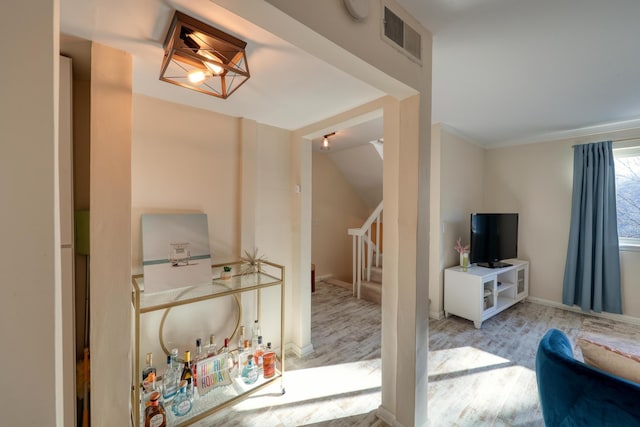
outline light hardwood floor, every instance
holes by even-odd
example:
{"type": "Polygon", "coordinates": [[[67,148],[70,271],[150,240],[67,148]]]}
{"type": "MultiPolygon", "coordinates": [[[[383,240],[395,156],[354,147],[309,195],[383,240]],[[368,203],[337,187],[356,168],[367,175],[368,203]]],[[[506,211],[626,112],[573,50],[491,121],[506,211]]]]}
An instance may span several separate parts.
{"type": "MultiPolygon", "coordinates": [[[[549,328],[562,329],[574,342],[578,335],[600,336],[610,340],[630,340],[636,343],[640,341],[640,327],[526,302],[517,305],[484,322],[481,330],[475,329],[472,322],[455,317],[430,322],[428,403],[429,426],[543,426],[538,397],[535,374],[535,354],[539,340],[549,328]]],[[[282,396],[274,390],[267,390],[202,422],[200,426],[386,426],[374,414],[380,403],[380,333],[381,317],[379,305],[353,298],[350,291],[321,281],[312,297],[312,341],[315,352],[303,359],[289,355],[286,361],[286,394],[282,396]]]]}

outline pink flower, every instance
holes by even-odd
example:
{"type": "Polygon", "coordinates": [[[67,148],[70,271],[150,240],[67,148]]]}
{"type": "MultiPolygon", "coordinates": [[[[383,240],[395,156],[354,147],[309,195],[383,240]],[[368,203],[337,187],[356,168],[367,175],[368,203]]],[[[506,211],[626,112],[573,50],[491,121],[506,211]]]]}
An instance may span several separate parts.
{"type": "Polygon", "coordinates": [[[462,244],[461,237],[459,237],[454,248],[457,252],[461,254],[468,253],[469,251],[469,244],[463,246],[462,244]]]}

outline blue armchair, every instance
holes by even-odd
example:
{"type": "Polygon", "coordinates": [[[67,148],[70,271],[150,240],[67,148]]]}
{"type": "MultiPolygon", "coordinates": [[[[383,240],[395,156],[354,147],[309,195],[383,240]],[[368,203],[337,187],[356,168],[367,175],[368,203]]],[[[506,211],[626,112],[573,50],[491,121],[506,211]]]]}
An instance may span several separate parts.
{"type": "Polygon", "coordinates": [[[589,366],[574,358],[571,343],[564,333],[556,329],[550,329],[539,343],[536,359],[536,372],[538,388],[544,421],[547,427],[602,427],[606,426],[617,427],[640,426],[640,385],[589,366]]]}

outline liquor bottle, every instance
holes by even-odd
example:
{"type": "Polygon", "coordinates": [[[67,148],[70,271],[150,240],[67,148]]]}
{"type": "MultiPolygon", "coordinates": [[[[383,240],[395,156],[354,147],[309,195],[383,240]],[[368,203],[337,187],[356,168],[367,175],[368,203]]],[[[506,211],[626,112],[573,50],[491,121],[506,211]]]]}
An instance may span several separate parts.
{"type": "Polygon", "coordinates": [[[168,402],[172,400],[175,396],[177,392],[178,388],[178,371],[174,367],[172,363],[172,356],[168,354],[167,359],[167,365],[162,377],[163,394],[163,398],[164,402],[168,402]]]}
{"type": "Polygon", "coordinates": [[[150,399],[150,405],[146,407],[145,412],[145,427],[166,427],[167,424],[165,411],[163,406],[159,400],[160,396],[159,392],[156,391],[151,394],[150,399]]]}
{"type": "Polygon", "coordinates": [[[196,354],[192,361],[191,365],[193,376],[193,396],[196,400],[199,397],[197,386],[197,365],[199,361],[206,357],[202,350],[202,344],[201,338],[196,338],[196,354]]]}
{"type": "Polygon", "coordinates": [[[242,358],[241,357],[244,350],[245,332],[245,326],[240,326],[238,342],[236,349],[235,354],[234,364],[236,365],[238,375],[241,373],[243,366],[242,358]]]}
{"type": "Polygon", "coordinates": [[[173,348],[170,353],[171,355],[171,359],[173,368],[180,373],[181,365],[178,359],[178,352],[179,352],[177,348],[173,348]]]}
{"type": "Polygon", "coordinates": [[[263,378],[268,379],[275,375],[276,363],[276,353],[271,348],[271,343],[269,342],[265,351],[263,355],[263,378]]]}
{"type": "Polygon", "coordinates": [[[243,350],[239,357],[240,363],[240,373],[242,373],[242,369],[247,365],[247,357],[252,354],[251,351],[250,342],[247,338],[244,342],[243,350]]]}
{"type": "Polygon", "coordinates": [[[193,400],[187,391],[187,380],[180,381],[179,391],[173,401],[171,408],[173,413],[177,416],[183,416],[187,414],[192,408],[193,404],[193,400]]]}
{"type": "Polygon", "coordinates": [[[224,354],[225,366],[226,368],[229,372],[232,378],[234,377],[233,375],[235,374],[234,369],[234,364],[232,356],[230,351],[229,350],[229,338],[225,338],[223,347],[221,350],[221,354],[224,354]]]}
{"type": "Polygon", "coordinates": [[[247,355],[247,365],[243,368],[242,373],[242,379],[245,384],[252,384],[256,382],[258,378],[259,374],[258,369],[253,360],[254,358],[252,354],[247,355]]]}
{"type": "Polygon", "coordinates": [[[209,344],[205,346],[204,352],[206,353],[207,357],[215,355],[217,352],[217,346],[215,342],[215,335],[211,334],[209,338],[209,344]]]}
{"type": "Polygon", "coordinates": [[[262,369],[263,364],[263,360],[264,348],[262,344],[262,336],[258,336],[257,344],[254,350],[254,361],[259,370],[262,369]]]}
{"type": "Polygon", "coordinates": [[[255,320],[253,326],[252,326],[251,347],[252,351],[255,351],[257,344],[258,338],[261,334],[261,328],[260,328],[258,320],[255,320]]]}
{"type": "Polygon", "coordinates": [[[245,326],[240,326],[240,331],[239,335],[237,349],[239,355],[244,349],[245,333],[245,326]]]}
{"type": "Polygon", "coordinates": [[[179,380],[187,380],[187,391],[193,395],[193,372],[191,366],[190,350],[185,352],[183,369],[179,380]]]}
{"type": "Polygon", "coordinates": [[[155,372],[151,371],[147,376],[143,384],[142,397],[142,401],[145,408],[151,404],[150,399],[152,393],[156,392],[157,387],[156,385],[155,372]]]}
{"type": "Polygon", "coordinates": [[[143,386],[150,382],[149,378],[148,378],[151,373],[153,373],[155,379],[156,369],[153,365],[152,353],[147,353],[146,356],[146,365],[142,373],[142,378],[143,386]]]}

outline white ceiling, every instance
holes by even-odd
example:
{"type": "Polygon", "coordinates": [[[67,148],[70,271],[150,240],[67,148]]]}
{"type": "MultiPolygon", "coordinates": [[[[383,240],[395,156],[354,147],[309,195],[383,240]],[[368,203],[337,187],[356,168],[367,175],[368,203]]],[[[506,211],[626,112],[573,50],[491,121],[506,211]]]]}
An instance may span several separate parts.
{"type": "MultiPolygon", "coordinates": [[[[640,25],[640,0],[398,0],[404,7],[434,33],[433,68],[433,122],[444,123],[470,139],[488,147],[571,135],[576,129],[628,121],[623,126],[640,125],[640,25]]],[[[380,91],[336,69],[207,0],[61,0],[61,31],[128,51],[133,57],[133,92],[253,120],[286,129],[296,129],[383,96],[380,91]],[[163,39],[175,8],[246,40],[251,78],[226,101],[158,81],[163,39]]]]}
{"type": "Polygon", "coordinates": [[[505,145],[591,133],[599,129],[613,129],[640,125],[640,24],[640,0],[400,0],[411,13],[434,33],[433,68],[433,123],[442,122],[484,146],[505,145]]]}

